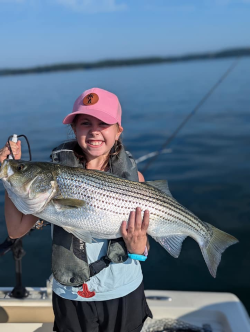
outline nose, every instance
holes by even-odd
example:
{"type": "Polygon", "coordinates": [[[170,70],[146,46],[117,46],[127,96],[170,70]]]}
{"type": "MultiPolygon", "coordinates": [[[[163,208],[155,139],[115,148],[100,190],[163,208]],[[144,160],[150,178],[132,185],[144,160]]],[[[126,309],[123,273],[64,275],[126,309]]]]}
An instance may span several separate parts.
{"type": "Polygon", "coordinates": [[[100,127],[97,125],[92,125],[89,131],[89,133],[94,134],[99,134],[100,132],[100,127]]]}

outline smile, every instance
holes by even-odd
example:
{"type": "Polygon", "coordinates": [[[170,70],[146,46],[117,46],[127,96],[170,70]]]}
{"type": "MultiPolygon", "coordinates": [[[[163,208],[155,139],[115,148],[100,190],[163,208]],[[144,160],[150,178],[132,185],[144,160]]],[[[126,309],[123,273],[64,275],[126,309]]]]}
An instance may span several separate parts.
{"type": "Polygon", "coordinates": [[[103,141],[95,140],[96,141],[92,140],[94,141],[89,141],[86,143],[90,146],[94,146],[97,147],[101,146],[104,142],[103,141]]]}

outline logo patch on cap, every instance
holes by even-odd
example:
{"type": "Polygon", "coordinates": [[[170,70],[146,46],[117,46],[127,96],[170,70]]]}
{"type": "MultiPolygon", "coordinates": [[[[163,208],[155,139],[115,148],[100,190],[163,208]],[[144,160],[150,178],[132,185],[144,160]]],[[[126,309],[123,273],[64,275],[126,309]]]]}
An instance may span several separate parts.
{"type": "Polygon", "coordinates": [[[99,99],[98,95],[94,93],[89,93],[91,94],[86,95],[83,100],[83,103],[85,106],[89,106],[97,103],[99,99]]]}

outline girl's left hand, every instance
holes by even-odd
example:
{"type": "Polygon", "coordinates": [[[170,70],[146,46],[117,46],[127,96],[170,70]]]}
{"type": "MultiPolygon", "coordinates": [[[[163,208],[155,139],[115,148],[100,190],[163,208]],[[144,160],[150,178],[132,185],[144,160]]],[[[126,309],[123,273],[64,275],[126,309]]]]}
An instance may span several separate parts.
{"type": "Polygon", "coordinates": [[[131,211],[129,217],[128,224],[128,226],[126,221],[123,221],[121,227],[121,232],[127,248],[128,252],[135,254],[143,255],[147,241],[147,231],[149,224],[149,212],[147,209],[144,213],[143,218],[143,220],[141,214],[141,210],[138,206],[135,211],[131,211]]]}

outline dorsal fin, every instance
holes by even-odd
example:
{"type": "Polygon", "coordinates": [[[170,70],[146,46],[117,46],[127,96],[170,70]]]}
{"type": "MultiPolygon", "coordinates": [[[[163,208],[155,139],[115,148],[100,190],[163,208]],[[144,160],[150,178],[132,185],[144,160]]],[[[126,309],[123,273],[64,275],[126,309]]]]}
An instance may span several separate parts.
{"type": "Polygon", "coordinates": [[[169,189],[167,180],[156,180],[154,181],[145,181],[145,183],[158,189],[162,191],[168,196],[172,197],[172,194],[171,194],[169,189]]]}

